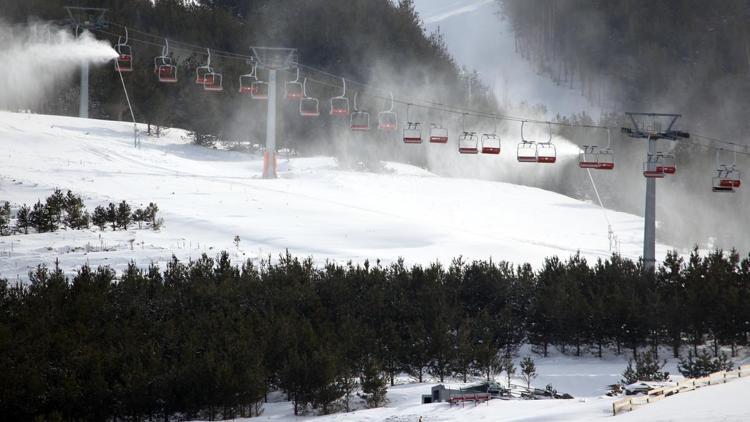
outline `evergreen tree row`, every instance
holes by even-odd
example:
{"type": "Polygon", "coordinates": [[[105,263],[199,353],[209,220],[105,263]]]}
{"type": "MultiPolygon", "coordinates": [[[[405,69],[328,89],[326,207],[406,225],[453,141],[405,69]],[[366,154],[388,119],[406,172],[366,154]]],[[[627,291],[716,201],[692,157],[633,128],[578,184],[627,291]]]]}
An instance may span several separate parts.
{"type": "MultiPolygon", "coordinates": [[[[257,415],[268,392],[281,389],[294,404],[295,412],[326,413],[348,408],[351,398],[361,390],[369,406],[382,405],[388,383],[404,371],[420,382],[428,375],[442,381],[447,377],[491,377],[516,370],[507,362],[521,344],[529,341],[542,356],[553,346],[570,354],[649,350],[658,345],[672,345],[677,356],[683,343],[692,354],[685,364],[700,369],[703,363],[691,363],[698,349],[717,355],[719,346],[747,346],[750,328],[750,259],[716,251],[702,258],[696,251],[685,261],[670,253],[655,276],[644,275],[641,264],[616,256],[590,264],[578,254],[565,261],[550,257],[537,272],[529,265],[513,266],[505,262],[454,260],[447,268],[437,263],[426,266],[333,264],[315,267],[311,259],[301,260],[285,255],[276,262],[232,264],[227,253],[187,263],[172,260],[162,269],[155,266],[142,270],[132,265],[118,277],[111,269],[82,267],[72,278],[41,266],[30,275],[30,283],[18,285],[0,284],[0,413],[10,420],[49,419],[136,419],[176,415],[207,418],[257,415]]],[[[520,366],[528,384],[536,371],[529,361],[520,366]]]]}
{"type": "Polygon", "coordinates": [[[44,202],[40,200],[31,207],[24,204],[13,214],[9,202],[5,202],[0,208],[0,236],[18,233],[28,234],[30,228],[39,233],[53,232],[61,228],[67,228],[75,230],[86,229],[92,224],[98,227],[103,231],[109,225],[114,230],[120,229],[125,230],[133,224],[138,224],[139,229],[145,225],[155,230],[159,228],[163,222],[162,218],[157,216],[158,206],[152,202],[144,208],[139,208],[131,212],[132,208],[127,202],[123,201],[117,205],[110,203],[107,207],[97,206],[92,215],[86,211],[82,198],[69,190],[64,195],[60,189],[56,189],[44,202]]]}

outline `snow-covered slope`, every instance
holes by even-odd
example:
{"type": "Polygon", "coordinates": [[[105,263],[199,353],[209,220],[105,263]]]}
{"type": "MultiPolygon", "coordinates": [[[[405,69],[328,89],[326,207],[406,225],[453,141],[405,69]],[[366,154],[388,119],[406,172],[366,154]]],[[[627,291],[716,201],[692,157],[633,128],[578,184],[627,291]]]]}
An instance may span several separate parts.
{"type": "MultiPolygon", "coordinates": [[[[173,129],[160,139],[144,137],[142,149],[133,148],[131,123],[2,112],[0,118],[0,200],[30,204],[44,198],[56,187],[82,194],[89,210],[105,203],[124,200],[136,205],[157,202],[165,222],[162,231],[137,230],[101,232],[97,229],[0,237],[0,275],[10,278],[22,277],[37,263],[58,260],[67,272],[88,261],[91,265],[108,264],[119,269],[132,259],[141,265],[168,260],[173,254],[182,259],[228,250],[239,259],[275,256],[287,249],[294,254],[323,259],[348,260],[381,259],[387,262],[403,256],[408,262],[447,261],[455,256],[537,263],[554,254],[565,257],[579,250],[591,258],[609,256],[607,226],[601,210],[594,205],[538,189],[496,182],[438,177],[419,168],[389,162],[388,172],[378,174],[339,170],[334,160],[329,157],[281,159],[279,180],[260,180],[261,160],[248,154],[213,150],[190,145],[183,131],[173,129]],[[241,239],[238,249],[232,242],[236,234],[241,239]]],[[[607,213],[621,241],[621,253],[636,258],[641,252],[642,219],[626,213],[607,213]]],[[[479,156],[466,159],[499,159],[479,156]]]]}
{"type": "MultiPolygon", "coordinates": [[[[424,422],[443,422],[447,421],[466,422],[483,421],[528,422],[568,421],[582,422],[614,420],[618,422],[646,421],[653,422],[696,422],[711,421],[742,422],[750,420],[750,408],[745,400],[750,394],[750,378],[744,378],[721,385],[708,387],[690,392],[685,392],[652,404],[639,406],[632,412],[612,416],[612,402],[617,399],[604,396],[563,400],[493,400],[480,405],[451,406],[445,403],[420,404],[421,394],[429,394],[431,384],[412,384],[398,385],[389,389],[389,405],[382,408],[363,410],[351,413],[339,413],[327,416],[293,418],[290,402],[269,403],[265,405],[265,413],[259,418],[247,419],[247,421],[264,420],[278,421],[287,420],[301,420],[319,422],[337,421],[342,422],[418,422],[421,415],[424,422]]],[[[589,359],[589,369],[597,368],[597,361],[589,359]]]]}

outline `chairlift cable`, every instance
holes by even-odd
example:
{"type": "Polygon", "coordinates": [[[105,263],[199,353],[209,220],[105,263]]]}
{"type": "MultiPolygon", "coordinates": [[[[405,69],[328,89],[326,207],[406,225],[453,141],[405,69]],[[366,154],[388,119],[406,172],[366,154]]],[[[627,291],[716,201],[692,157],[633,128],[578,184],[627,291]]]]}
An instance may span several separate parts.
{"type": "MultiPolygon", "coordinates": [[[[366,93],[361,95],[377,99],[389,100],[394,104],[410,105],[430,110],[448,113],[481,118],[492,118],[497,120],[546,124],[552,126],[577,128],[618,130],[618,127],[569,123],[534,119],[488,112],[450,105],[434,101],[414,98],[407,100],[393,98],[388,90],[365,83],[354,81],[308,65],[298,63],[297,66],[337,80],[341,80],[377,92],[389,92],[389,96],[366,93]]],[[[691,133],[692,137],[703,139],[710,142],[709,144],[687,140],[683,140],[686,144],[714,150],[728,148],[737,154],[750,156],[750,146],[740,144],[705,135],[691,133]]],[[[213,49],[213,56],[246,62],[253,60],[253,56],[223,50],[213,49]]],[[[190,43],[172,40],[171,50],[182,50],[197,54],[205,50],[205,47],[190,43]]],[[[163,44],[129,36],[128,39],[141,44],[164,48],[163,44]]],[[[163,39],[161,36],[129,27],[128,30],[155,39],[163,39]]],[[[324,86],[340,88],[339,85],[318,80],[310,79],[310,81],[324,86]]],[[[94,31],[120,38],[121,35],[102,29],[94,29],[94,31]]],[[[125,28],[125,26],[115,22],[109,22],[114,26],[125,28]]]]}
{"type": "Polygon", "coordinates": [[[123,72],[118,72],[122,85],[126,100],[133,122],[134,134],[134,144],[137,148],[138,144],[138,136],[137,123],[134,114],[133,110],[126,87],[122,73],[123,72]]]}

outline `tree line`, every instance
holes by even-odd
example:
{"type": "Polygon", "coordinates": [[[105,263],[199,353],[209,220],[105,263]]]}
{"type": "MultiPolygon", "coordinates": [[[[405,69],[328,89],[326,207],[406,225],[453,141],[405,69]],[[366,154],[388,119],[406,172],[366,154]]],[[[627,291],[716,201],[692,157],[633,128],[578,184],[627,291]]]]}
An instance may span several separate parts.
{"type": "Polygon", "coordinates": [[[702,350],[718,355],[720,346],[729,346],[733,355],[739,346],[747,346],[750,326],[750,259],[717,250],[703,257],[696,250],[684,260],[675,253],[668,254],[654,277],[644,272],[642,264],[615,255],[591,264],[577,254],[566,260],[548,258],[536,272],[529,264],[514,266],[506,262],[453,260],[450,264],[406,265],[401,261],[386,265],[327,263],[317,268],[312,260],[283,255],[278,260],[233,264],[226,253],[185,263],[174,259],[163,268],[154,265],[142,270],[131,264],[120,276],[108,267],[84,267],[68,278],[57,268],[39,267],[25,284],[0,283],[0,413],[11,419],[118,419],[169,418],[171,414],[208,418],[258,415],[268,392],[281,389],[294,404],[295,413],[314,412],[326,413],[348,408],[351,398],[359,391],[373,407],[382,403],[386,387],[402,372],[416,380],[497,376],[521,344],[530,343],[538,354],[546,356],[552,346],[568,354],[636,353],[663,345],[672,346],[675,355],[702,350]]]}
{"type": "Polygon", "coordinates": [[[158,206],[151,201],[145,208],[136,208],[133,212],[131,205],[124,200],[117,205],[110,203],[107,207],[97,206],[91,215],[86,209],[81,196],[76,194],[69,190],[64,195],[61,189],[56,188],[50,196],[43,201],[39,200],[31,207],[24,203],[14,211],[9,202],[5,201],[0,208],[0,237],[17,233],[29,234],[29,228],[39,233],[54,232],[61,228],[68,228],[74,230],[88,229],[92,224],[104,231],[107,225],[111,225],[112,230],[122,229],[127,230],[130,225],[137,223],[140,230],[144,224],[156,231],[163,223],[163,219],[157,216],[158,206]]]}

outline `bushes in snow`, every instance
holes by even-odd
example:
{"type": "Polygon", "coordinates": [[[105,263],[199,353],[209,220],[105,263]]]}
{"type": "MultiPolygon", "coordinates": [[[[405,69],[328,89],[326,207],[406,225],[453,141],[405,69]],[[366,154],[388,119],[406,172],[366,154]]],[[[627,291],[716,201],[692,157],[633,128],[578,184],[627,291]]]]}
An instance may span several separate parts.
{"type": "Polygon", "coordinates": [[[521,361],[520,365],[522,377],[525,382],[526,382],[527,390],[530,390],[531,386],[531,381],[538,376],[536,369],[535,363],[531,357],[527,356],[521,361]]]}
{"type": "Polygon", "coordinates": [[[158,206],[151,202],[147,207],[133,211],[130,205],[125,200],[118,204],[110,203],[107,207],[97,206],[91,216],[87,211],[81,197],[68,190],[65,195],[60,189],[56,189],[44,202],[38,201],[31,208],[24,203],[17,211],[15,217],[15,226],[12,222],[10,204],[6,201],[0,208],[0,235],[7,235],[17,232],[28,234],[30,228],[38,233],[53,232],[63,227],[75,230],[86,229],[92,224],[103,231],[109,224],[113,230],[121,229],[126,230],[134,223],[138,224],[139,230],[144,225],[157,230],[163,221],[157,216],[158,206]]]}
{"type": "Polygon", "coordinates": [[[681,358],[678,365],[679,372],[684,376],[690,378],[698,378],[703,377],[715,372],[724,371],[729,371],[734,368],[734,364],[726,355],[722,353],[718,356],[712,357],[705,350],[696,356],[691,350],[686,358],[681,358]]]}
{"type": "Polygon", "coordinates": [[[630,359],[627,367],[623,374],[623,378],[622,383],[626,384],[631,384],[640,381],[666,381],[669,376],[669,372],[663,372],[662,369],[666,364],[666,360],[660,363],[653,352],[645,352],[640,354],[634,359],[630,359]],[[635,368],[632,366],[635,362],[635,368]]]}

